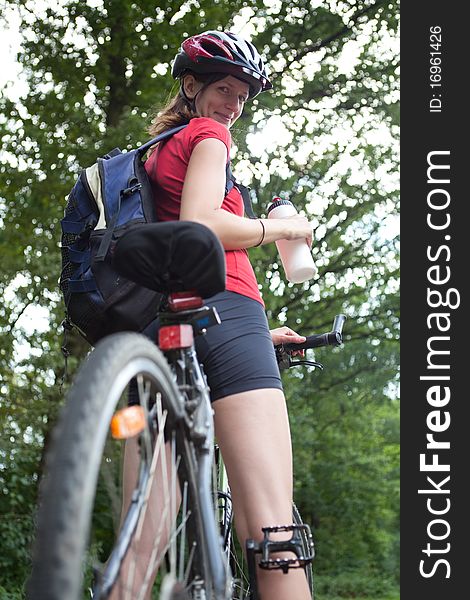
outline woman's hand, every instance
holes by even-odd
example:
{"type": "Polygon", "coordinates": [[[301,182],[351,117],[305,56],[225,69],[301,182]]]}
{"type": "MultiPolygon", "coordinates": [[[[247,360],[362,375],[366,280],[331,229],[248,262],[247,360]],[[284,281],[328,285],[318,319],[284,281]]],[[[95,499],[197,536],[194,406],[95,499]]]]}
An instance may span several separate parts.
{"type": "MultiPolygon", "coordinates": [[[[294,331],[288,327],[284,326],[283,327],[277,328],[270,330],[271,337],[274,345],[279,345],[285,343],[300,343],[305,342],[306,338],[298,334],[294,331]]],[[[299,355],[304,356],[305,353],[304,350],[297,350],[292,352],[292,356],[299,355]]]]}
{"type": "Polygon", "coordinates": [[[284,217],[282,220],[286,227],[286,239],[292,240],[293,239],[305,238],[310,248],[313,242],[313,233],[312,224],[306,217],[299,215],[293,215],[288,217],[284,217]]]}

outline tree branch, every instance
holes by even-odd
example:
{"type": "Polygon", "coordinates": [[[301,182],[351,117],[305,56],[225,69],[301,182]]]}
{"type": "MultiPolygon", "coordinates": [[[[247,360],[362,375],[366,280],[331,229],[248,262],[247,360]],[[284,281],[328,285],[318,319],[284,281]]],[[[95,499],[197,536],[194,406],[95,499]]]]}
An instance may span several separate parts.
{"type": "Polygon", "coordinates": [[[378,0],[377,2],[358,11],[351,19],[348,25],[346,25],[336,32],[319,41],[306,46],[301,50],[295,52],[295,56],[288,63],[283,71],[284,72],[291,67],[292,63],[302,58],[311,52],[315,52],[327,46],[332,42],[343,37],[352,31],[352,27],[361,17],[370,12],[385,4],[385,0],[378,0]]]}

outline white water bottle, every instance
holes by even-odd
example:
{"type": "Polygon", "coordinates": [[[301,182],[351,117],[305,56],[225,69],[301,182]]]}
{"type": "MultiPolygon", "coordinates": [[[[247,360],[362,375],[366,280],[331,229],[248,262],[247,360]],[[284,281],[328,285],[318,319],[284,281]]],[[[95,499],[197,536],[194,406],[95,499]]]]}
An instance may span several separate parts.
{"type": "MultiPolygon", "coordinates": [[[[275,242],[277,247],[286,276],[288,280],[293,283],[301,283],[313,278],[317,271],[309,246],[306,239],[298,239],[292,240],[280,239],[275,242]]],[[[275,197],[268,208],[268,218],[283,218],[298,214],[291,201],[275,197]]]]}

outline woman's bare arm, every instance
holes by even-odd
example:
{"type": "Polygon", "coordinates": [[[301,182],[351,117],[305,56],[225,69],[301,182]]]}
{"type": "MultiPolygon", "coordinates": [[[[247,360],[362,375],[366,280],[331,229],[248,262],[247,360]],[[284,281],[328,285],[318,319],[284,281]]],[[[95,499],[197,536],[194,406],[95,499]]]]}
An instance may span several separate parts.
{"type": "MultiPolygon", "coordinates": [[[[224,246],[227,250],[253,247],[260,242],[263,232],[262,226],[258,220],[249,219],[235,215],[226,211],[221,208],[225,191],[225,172],[227,156],[227,149],[223,142],[214,138],[209,138],[200,142],[193,151],[189,162],[182,193],[180,219],[199,222],[207,226],[216,233],[224,246]]],[[[291,239],[306,238],[311,245],[312,237],[312,229],[307,219],[299,215],[285,219],[263,219],[265,234],[263,244],[272,242],[278,239],[291,239]]]]}

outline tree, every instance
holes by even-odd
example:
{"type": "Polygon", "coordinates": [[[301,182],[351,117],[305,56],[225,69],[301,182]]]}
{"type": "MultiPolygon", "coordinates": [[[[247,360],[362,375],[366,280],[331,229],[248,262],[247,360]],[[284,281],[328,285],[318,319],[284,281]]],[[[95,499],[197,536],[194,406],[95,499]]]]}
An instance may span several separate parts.
{"type": "MultiPolygon", "coordinates": [[[[234,1],[229,4],[215,0],[152,2],[145,0],[61,1],[40,12],[34,2],[5,1],[21,15],[22,48],[18,57],[30,90],[17,104],[10,99],[8,87],[0,97],[2,150],[0,190],[0,253],[2,257],[0,325],[3,334],[0,343],[0,490],[1,534],[7,549],[1,560],[3,586],[17,588],[27,573],[27,557],[43,451],[67,386],[60,387],[63,371],[60,323],[64,314],[57,286],[60,269],[59,226],[67,194],[81,166],[93,163],[97,156],[115,146],[130,147],[146,139],[145,127],[155,106],[161,106],[177,88],[170,76],[170,63],[185,35],[222,26],[252,33],[253,41],[269,59],[275,91],[255,98],[232,133],[238,151],[233,171],[256,192],[255,210],[261,215],[273,195],[286,195],[315,222],[314,256],[320,275],[312,284],[287,284],[273,244],[250,251],[272,324],[286,321],[299,330],[327,330],[335,313],[347,313],[346,345],[341,351],[320,353],[329,370],[317,377],[309,373],[288,373],[285,385],[292,406],[291,417],[297,462],[296,477],[297,500],[304,513],[315,523],[319,549],[318,570],[384,568],[393,574],[396,560],[397,401],[389,391],[398,377],[398,238],[389,232],[397,211],[397,136],[398,118],[396,34],[398,17],[396,1],[234,1]],[[352,546],[361,550],[354,565],[350,560],[352,546]],[[353,518],[358,513],[363,517],[359,527],[353,518]]],[[[80,338],[73,335],[68,369],[72,373],[88,349],[80,338]]]]}

